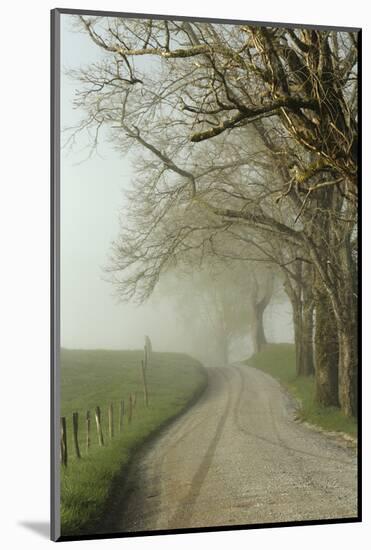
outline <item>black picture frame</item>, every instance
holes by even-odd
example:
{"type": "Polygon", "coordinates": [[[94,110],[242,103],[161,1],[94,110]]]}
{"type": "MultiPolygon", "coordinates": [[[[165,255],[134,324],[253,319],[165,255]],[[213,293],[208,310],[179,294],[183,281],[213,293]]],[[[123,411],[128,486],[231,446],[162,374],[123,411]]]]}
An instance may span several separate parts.
{"type": "Polygon", "coordinates": [[[361,329],[362,309],[361,276],[362,260],[360,252],[358,258],[358,272],[360,293],[358,299],[358,352],[359,356],[358,381],[358,437],[357,441],[358,463],[358,512],[356,518],[348,518],[294,521],[211,527],[131,532],[112,532],[74,536],[60,535],[60,470],[59,457],[60,435],[60,398],[59,394],[60,382],[60,167],[61,133],[60,110],[60,76],[61,72],[60,53],[60,19],[63,14],[131,18],[135,19],[148,18],[162,20],[199,21],[223,24],[264,26],[357,32],[358,40],[358,120],[359,130],[358,163],[359,207],[358,236],[359,252],[362,247],[362,232],[361,228],[362,196],[361,182],[362,178],[362,28],[306,24],[285,23],[229,19],[207,18],[173,15],[163,15],[109,11],[56,8],[51,11],[51,140],[51,263],[51,332],[50,337],[51,389],[51,457],[51,540],[56,541],[85,540],[135,537],[187,533],[229,531],[255,529],[277,528],[281,527],[353,523],[362,521],[362,347],[361,329]]]}

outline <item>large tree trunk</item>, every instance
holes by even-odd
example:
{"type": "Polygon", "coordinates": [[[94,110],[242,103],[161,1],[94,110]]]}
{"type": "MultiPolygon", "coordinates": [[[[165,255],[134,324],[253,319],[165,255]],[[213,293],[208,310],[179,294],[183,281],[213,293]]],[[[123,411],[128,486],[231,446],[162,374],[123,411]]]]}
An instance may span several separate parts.
{"type": "Polygon", "coordinates": [[[339,401],[341,409],[346,416],[357,416],[357,405],[358,407],[357,397],[357,334],[349,329],[340,331],[339,332],[339,401]]]}
{"type": "Polygon", "coordinates": [[[267,341],[264,330],[264,313],[267,303],[266,305],[263,299],[260,302],[253,304],[253,316],[251,330],[251,335],[254,353],[259,353],[264,347],[267,343],[267,341]]]}
{"type": "Polygon", "coordinates": [[[295,354],[295,371],[297,376],[299,376],[301,371],[303,347],[302,342],[303,327],[302,322],[302,313],[301,290],[301,275],[300,277],[301,270],[301,266],[297,265],[295,269],[296,275],[292,280],[284,270],[284,272],[286,279],[284,285],[285,291],[291,303],[292,308],[294,332],[295,354]]]}
{"type": "Polygon", "coordinates": [[[267,342],[264,329],[264,313],[272,297],[273,291],[273,276],[271,272],[268,272],[266,278],[260,287],[254,275],[253,278],[255,288],[251,306],[252,313],[251,330],[251,336],[254,353],[258,353],[266,346],[267,342]]]}
{"type": "Polygon", "coordinates": [[[296,262],[294,269],[295,276],[291,278],[285,271],[286,281],[284,287],[292,305],[296,359],[296,372],[297,376],[309,376],[314,374],[313,341],[313,306],[314,308],[313,294],[311,289],[313,276],[311,267],[301,265],[303,262],[296,262]]]}
{"type": "MultiPolygon", "coordinates": [[[[330,228],[331,222],[327,210],[323,212],[318,209],[313,227],[313,234],[316,240],[315,263],[317,270],[315,276],[314,292],[315,302],[315,396],[318,403],[324,406],[339,406],[338,391],[338,383],[339,371],[338,367],[339,355],[339,349],[337,317],[333,301],[333,293],[334,287],[330,274],[331,267],[328,261],[328,248],[332,242],[333,234],[330,228]]],[[[324,190],[321,204],[331,209],[331,203],[332,191],[324,190]]]]}
{"type": "Polygon", "coordinates": [[[339,354],[338,335],[335,317],[332,310],[332,306],[327,293],[317,293],[315,307],[315,394],[317,402],[324,406],[338,406],[338,364],[339,354]]]}
{"type": "MultiPolygon", "coordinates": [[[[328,316],[331,310],[333,318],[332,323],[328,318],[328,323],[332,335],[334,326],[336,328],[336,333],[338,369],[337,401],[343,413],[347,416],[356,416],[357,412],[358,376],[357,305],[351,288],[344,281],[343,292],[333,293],[331,301],[327,294],[327,299],[329,303],[328,316]]],[[[331,344],[331,339],[335,342],[335,335],[330,337],[326,336],[326,340],[331,344]]]]}
{"type": "Polygon", "coordinates": [[[301,303],[299,300],[295,298],[291,300],[293,311],[293,317],[296,359],[296,374],[299,376],[310,376],[314,374],[313,334],[314,325],[313,322],[313,301],[301,303]]]}
{"type": "Polygon", "coordinates": [[[352,259],[350,249],[349,239],[344,248],[344,253],[341,257],[344,276],[343,291],[338,293],[338,301],[341,302],[341,312],[338,318],[339,360],[339,400],[341,408],[346,416],[357,416],[358,400],[358,333],[357,329],[358,315],[358,306],[357,302],[358,290],[357,286],[358,282],[356,267],[352,259]]]}
{"type": "Polygon", "coordinates": [[[338,377],[337,400],[343,413],[347,416],[355,416],[357,412],[358,347],[357,342],[357,284],[356,267],[350,251],[350,236],[343,235],[341,246],[337,247],[336,257],[329,265],[328,272],[323,273],[323,268],[319,270],[326,292],[326,299],[328,303],[328,311],[334,315],[335,323],[337,330],[336,339],[338,344],[337,348],[338,364],[338,377]]]}
{"type": "Polygon", "coordinates": [[[335,404],[340,406],[345,415],[352,416],[356,414],[357,406],[357,289],[357,256],[354,250],[354,220],[356,216],[355,206],[350,203],[344,203],[344,198],[335,188],[323,189],[317,199],[321,205],[311,222],[311,236],[305,236],[312,261],[316,269],[316,288],[320,292],[316,296],[316,379],[317,399],[325,405],[335,404]],[[333,213],[342,211],[342,217],[335,217],[333,213]],[[338,363],[335,370],[335,357],[338,363]]]}
{"type": "Polygon", "coordinates": [[[339,400],[341,408],[346,416],[356,416],[358,405],[358,332],[357,328],[358,318],[358,286],[357,265],[355,260],[352,255],[350,232],[344,242],[340,256],[340,261],[342,269],[343,279],[341,288],[338,287],[337,300],[341,305],[341,310],[338,316],[339,358],[339,400]]]}
{"type": "Polygon", "coordinates": [[[291,301],[293,312],[294,337],[295,341],[295,350],[296,372],[297,376],[300,376],[302,368],[303,358],[303,350],[304,352],[303,343],[303,326],[302,311],[301,302],[296,297],[292,296],[291,301]]]}
{"type": "Polygon", "coordinates": [[[301,340],[302,354],[300,370],[300,374],[304,376],[310,376],[314,375],[314,352],[313,348],[314,338],[314,325],[313,321],[314,301],[313,296],[309,288],[309,281],[303,289],[302,319],[302,336],[301,340]]]}

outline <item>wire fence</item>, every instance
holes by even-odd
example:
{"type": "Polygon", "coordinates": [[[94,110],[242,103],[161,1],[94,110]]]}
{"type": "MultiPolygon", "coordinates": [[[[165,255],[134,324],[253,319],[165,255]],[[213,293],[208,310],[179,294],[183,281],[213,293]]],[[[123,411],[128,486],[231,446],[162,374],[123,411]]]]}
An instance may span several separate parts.
{"type": "MultiPolygon", "coordinates": [[[[137,403],[137,392],[133,392],[128,395],[127,400],[123,399],[118,402],[112,402],[106,407],[96,406],[94,410],[88,410],[82,415],[77,412],[72,412],[72,434],[67,434],[67,417],[63,415],[60,419],[60,459],[62,467],[67,467],[71,453],[76,459],[80,460],[83,455],[88,455],[92,445],[93,437],[97,438],[96,440],[99,447],[103,448],[108,445],[115,437],[123,432],[124,428],[124,417],[129,425],[133,422],[137,403]],[[80,436],[82,422],[85,423],[84,437],[85,441],[82,445],[80,436]],[[104,426],[103,417],[103,410],[106,414],[107,421],[104,426]],[[96,432],[95,437],[92,432],[96,432]]],[[[146,370],[151,363],[152,349],[151,339],[146,335],[143,358],[138,365],[140,370],[140,377],[143,389],[143,396],[145,407],[149,407],[149,395],[147,381],[146,370]]]]}

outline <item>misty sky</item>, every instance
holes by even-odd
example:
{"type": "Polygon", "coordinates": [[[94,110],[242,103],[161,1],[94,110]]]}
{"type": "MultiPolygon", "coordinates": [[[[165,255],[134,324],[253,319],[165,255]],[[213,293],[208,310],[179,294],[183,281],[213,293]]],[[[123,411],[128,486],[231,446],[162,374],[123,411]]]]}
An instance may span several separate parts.
{"type": "MultiPolygon", "coordinates": [[[[150,335],[155,349],[178,351],[190,349],[190,344],[169,302],[158,298],[143,306],[119,304],[113,296],[113,287],[103,279],[102,267],[106,265],[110,244],[118,234],[118,211],[124,204],[123,190],[130,187],[132,174],[130,156],[123,157],[113,150],[110,144],[100,143],[99,153],[84,161],[88,155],[83,139],[77,141],[73,151],[62,150],[61,159],[61,342],[63,347],[74,348],[110,348],[133,349],[142,347],[145,333],[150,335]]],[[[61,15],[61,48],[62,64],[61,87],[61,128],[76,124],[82,115],[72,108],[72,102],[76,85],[65,73],[65,69],[78,68],[99,59],[102,54],[86,35],[71,29],[71,15],[61,15]]],[[[276,305],[267,312],[267,336],[272,341],[292,341],[292,324],[289,304],[276,305]]],[[[62,135],[62,144],[66,137],[62,135]]]]}

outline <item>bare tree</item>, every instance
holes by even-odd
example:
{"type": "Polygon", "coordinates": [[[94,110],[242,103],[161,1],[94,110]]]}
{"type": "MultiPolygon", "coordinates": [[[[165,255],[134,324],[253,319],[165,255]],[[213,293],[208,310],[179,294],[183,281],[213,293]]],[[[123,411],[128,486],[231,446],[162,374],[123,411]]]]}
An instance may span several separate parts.
{"type": "MultiPolygon", "coordinates": [[[[131,211],[112,254],[111,271],[120,296],[144,299],[151,294],[162,273],[197,250],[200,258],[213,252],[217,236],[235,228],[251,235],[250,239],[281,240],[279,265],[300,257],[311,272],[295,299],[306,316],[306,327],[313,319],[312,296],[325,295],[335,320],[327,328],[336,327],[338,358],[338,398],[343,411],[349,416],[356,413],[357,372],[356,322],[357,316],[356,259],[357,167],[357,46],[355,33],[282,29],[233,25],[110,18],[80,18],[78,23],[107,56],[104,60],[74,74],[81,82],[75,105],[85,111],[85,116],[76,130],[93,132],[93,146],[97,145],[101,128],[109,128],[111,141],[122,152],[134,146],[140,155],[135,192],[130,197],[131,211]],[[149,56],[154,61],[150,65],[145,61],[149,56]]],[[[299,264],[288,273],[289,280],[299,282],[299,264]]],[[[317,298],[315,318],[320,320],[321,298],[317,298]]],[[[325,372],[326,360],[316,364],[317,373],[325,372]]]]}

